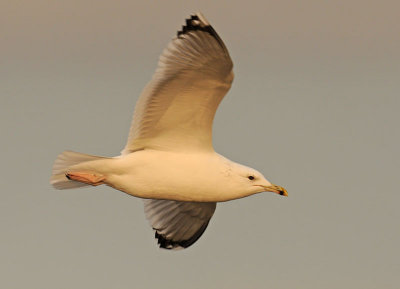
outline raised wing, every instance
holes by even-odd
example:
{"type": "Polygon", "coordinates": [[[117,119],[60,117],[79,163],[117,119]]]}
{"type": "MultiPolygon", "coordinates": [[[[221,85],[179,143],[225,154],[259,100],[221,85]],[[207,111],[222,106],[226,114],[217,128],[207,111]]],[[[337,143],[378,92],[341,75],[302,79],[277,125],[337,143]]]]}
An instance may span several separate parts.
{"type": "Polygon", "coordinates": [[[151,225],[155,231],[155,236],[158,240],[159,248],[172,249],[180,249],[189,247],[199,239],[207,227],[216,207],[216,203],[183,202],[164,200],[145,199],[144,202],[145,214],[151,225]]]}
{"type": "Polygon", "coordinates": [[[122,153],[124,154],[147,148],[167,150],[213,150],[212,143],[212,122],[219,103],[230,88],[233,77],[232,69],[233,65],[226,47],[215,31],[202,15],[199,13],[186,20],[186,25],[177,33],[177,37],[171,41],[160,57],[157,69],[152,79],[144,89],[136,105],[127,144],[122,153]]]}

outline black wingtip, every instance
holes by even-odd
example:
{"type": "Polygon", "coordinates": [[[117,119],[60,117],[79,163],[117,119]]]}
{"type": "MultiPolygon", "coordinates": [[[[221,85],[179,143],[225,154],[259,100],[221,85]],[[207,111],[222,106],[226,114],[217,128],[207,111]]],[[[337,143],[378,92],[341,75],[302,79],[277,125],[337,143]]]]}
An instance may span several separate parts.
{"type": "Polygon", "coordinates": [[[164,236],[158,233],[157,230],[153,228],[155,230],[156,230],[155,234],[155,238],[158,239],[158,243],[159,247],[165,249],[169,250],[178,249],[182,248],[183,249],[190,247],[193,244],[200,238],[206,229],[208,225],[209,222],[207,222],[192,236],[188,239],[186,240],[174,241],[170,239],[168,239],[164,236]]]}
{"type": "Polygon", "coordinates": [[[183,34],[185,34],[189,32],[190,31],[195,31],[199,30],[203,31],[208,32],[206,28],[207,26],[210,27],[211,27],[208,23],[202,22],[198,16],[199,15],[191,15],[191,17],[187,19],[186,20],[186,25],[182,26],[182,30],[181,30],[177,32],[177,36],[178,38],[183,34]]]}
{"type": "Polygon", "coordinates": [[[226,48],[223,42],[217,33],[201,13],[196,13],[198,14],[191,15],[191,17],[187,19],[186,18],[186,23],[182,28],[181,30],[177,32],[177,37],[179,38],[183,38],[183,36],[191,31],[202,31],[208,33],[217,40],[217,41],[224,50],[226,50],[226,48]]]}

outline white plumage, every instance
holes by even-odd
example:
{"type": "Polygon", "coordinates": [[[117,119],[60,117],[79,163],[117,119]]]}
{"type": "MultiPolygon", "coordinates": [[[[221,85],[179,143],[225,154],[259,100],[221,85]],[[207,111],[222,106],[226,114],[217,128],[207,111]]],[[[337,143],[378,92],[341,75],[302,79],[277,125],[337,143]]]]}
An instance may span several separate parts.
{"type": "Polygon", "coordinates": [[[164,149],[181,151],[194,150],[212,150],[212,122],[219,103],[230,88],[233,77],[232,69],[233,65],[227,49],[219,37],[200,13],[188,20],[181,33],[169,44],[160,57],[157,69],[152,79],[145,88],[137,102],[127,144],[122,153],[127,153],[144,148],[164,149]]]}
{"type": "Polygon", "coordinates": [[[51,182],[56,189],[76,188],[81,186],[105,184],[129,194],[144,199],[145,211],[146,216],[155,230],[160,247],[169,249],[186,248],[195,242],[204,232],[216,208],[216,202],[227,201],[266,191],[287,195],[286,190],[267,181],[258,171],[231,161],[216,153],[212,145],[212,124],[217,107],[229,89],[233,79],[232,62],[224,43],[202,15],[199,13],[186,20],[186,24],[170,43],[161,55],[157,69],[152,79],[145,87],[136,105],[127,144],[118,157],[110,158],[93,156],[67,151],[60,154],[54,164],[51,182]]]}

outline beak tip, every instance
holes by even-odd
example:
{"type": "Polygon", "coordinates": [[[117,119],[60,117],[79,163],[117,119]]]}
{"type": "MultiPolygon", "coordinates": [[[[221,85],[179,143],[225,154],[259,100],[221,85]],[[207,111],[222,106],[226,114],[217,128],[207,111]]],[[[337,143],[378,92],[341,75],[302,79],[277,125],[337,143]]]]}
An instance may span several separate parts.
{"type": "Polygon", "coordinates": [[[280,195],[283,196],[287,197],[288,195],[288,194],[285,188],[284,188],[280,186],[274,185],[274,186],[276,190],[275,192],[280,195]]]}
{"type": "Polygon", "coordinates": [[[273,192],[282,196],[286,196],[287,197],[288,195],[287,191],[283,187],[275,185],[271,184],[273,185],[267,186],[265,187],[266,191],[268,191],[273,192]]]}

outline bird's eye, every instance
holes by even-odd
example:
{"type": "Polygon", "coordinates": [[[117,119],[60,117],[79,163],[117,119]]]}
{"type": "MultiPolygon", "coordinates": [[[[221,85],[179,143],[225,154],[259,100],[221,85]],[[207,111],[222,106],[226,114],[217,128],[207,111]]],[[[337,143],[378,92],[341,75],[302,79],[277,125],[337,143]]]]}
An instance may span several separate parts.
{"type": "Polygon", "coordinates": [[[249,176],[248,177],[249,180],[254,180],[255,177],[251,175],[249,176]]]}

